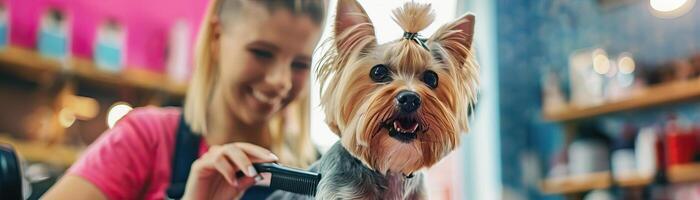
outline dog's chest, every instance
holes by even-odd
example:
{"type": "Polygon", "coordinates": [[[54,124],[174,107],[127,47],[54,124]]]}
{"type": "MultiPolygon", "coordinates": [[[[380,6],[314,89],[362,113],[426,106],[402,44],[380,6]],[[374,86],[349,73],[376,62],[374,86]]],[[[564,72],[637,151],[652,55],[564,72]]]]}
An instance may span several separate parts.
{"type": "Polygon", "coordinates": [[[375,200],[389,200],[420,199],[421,195],[424,191],[422,189],[423,173],[417,173],[411,178],[405,177],[402,173],[390,172],[386,174],[382,174],[365,166],[360,162],[349,154],[342,146],[336,144],[312,168],[322,174],[322,178],[317,189],[316,199],[352,199],[375,200]]]}
{"type": "Polygon", "coordinates": [[[414,183],[414,180],[404,178],[402,175],[390,175],[386,177],[386,184],[382,191],[383,191],[383,199],[397,200],[410,199],[408,198],[414,190],[418,185],[414,183]]]}

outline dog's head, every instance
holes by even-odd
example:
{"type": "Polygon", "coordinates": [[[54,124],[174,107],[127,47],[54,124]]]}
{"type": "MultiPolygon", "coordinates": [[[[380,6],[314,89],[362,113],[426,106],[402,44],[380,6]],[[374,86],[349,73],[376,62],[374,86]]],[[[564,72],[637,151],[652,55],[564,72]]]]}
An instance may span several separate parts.
{"type": "Polygon", "coordinates": [[[433,22],[434,17],[430,5],[410,2],[393,11],[394,19],[405,32],[403,38],[384,44],[378,44],[375,37],[373,24],[361,6],[354,0],[339,0],[331,48],[322,58],[318,69],[319,81],[322,86],[321,100],[330,128],[340,136],[344,147],[367,166],[382,173],[393,172],[408,174],[432,165],[453,150],[459,143],[459,134],[468,130],[468,111],[475,102],[478,79],[478,67],[473,60],[471,48],[475,16],[469,14],[442,26],[430,38],[424,39],[416,34],[433,22]]]}

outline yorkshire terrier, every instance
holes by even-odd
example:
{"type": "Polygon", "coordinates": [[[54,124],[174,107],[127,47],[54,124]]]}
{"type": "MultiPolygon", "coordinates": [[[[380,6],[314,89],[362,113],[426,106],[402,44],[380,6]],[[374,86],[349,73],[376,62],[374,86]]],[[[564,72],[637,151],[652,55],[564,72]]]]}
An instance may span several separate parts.
{"type": "MultiPolygon", "coordinates": [[[[393,11],[394,19],[405,32],[402,38],[385,44],[377,44],[373,25],[363,8],[354,0],[338,0],[332,46],[321,59],[318,72],[322,90],[321,103],[327,117],[326,121],[333,132],[342,138],[309,170],[323,174],[315,198],[321,199],[428,199],[421,170],[433,165],[457,147],[461,133],[468,131],[468,113],[476,101],[478,78],[478,66],[473,59],[472,44],[475,15],[467,14],[452,22],[444,25],[430,37],[424,40],[418,33],[434,21],[434,14],[429,4],[410,2],[393,11]]],[[[274,194],[271,199],[303,199],[304,197],[287,194],[274,194]]]]}

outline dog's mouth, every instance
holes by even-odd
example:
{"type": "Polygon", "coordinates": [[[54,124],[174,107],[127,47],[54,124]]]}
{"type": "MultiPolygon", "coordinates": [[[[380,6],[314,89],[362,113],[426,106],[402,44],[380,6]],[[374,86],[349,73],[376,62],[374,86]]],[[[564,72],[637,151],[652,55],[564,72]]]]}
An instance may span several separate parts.
{"type": "Polygon", "coordinates": [[[401,142],[408,143],[417,138],[417,134],[421,128],[420,124],[416,118],[412,116],[400,116],[386,122],[385,127],[389,132],[389,136],[401,142]]]}

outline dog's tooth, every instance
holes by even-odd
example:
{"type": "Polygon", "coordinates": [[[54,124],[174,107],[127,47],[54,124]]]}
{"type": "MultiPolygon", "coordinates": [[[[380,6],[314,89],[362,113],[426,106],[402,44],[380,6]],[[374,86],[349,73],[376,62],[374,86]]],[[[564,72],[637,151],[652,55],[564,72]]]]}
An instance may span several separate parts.
{"type": "Polygon", "coordinates": [[[416,131],[418,127],[418,123],[415,123],[410,130],[412,130],[409,132],[415,132],[416,131]]]}
{"type": "Polygon", "coordinates": [[[393,126],[394,130],[400,133],[404,134],[408,134],[415,133],[417,130],[419,125],[418,123],[414,123],[410,128],[406,128],[402,126],[399,120],[397,120],[393,122],[393,126]]]}

